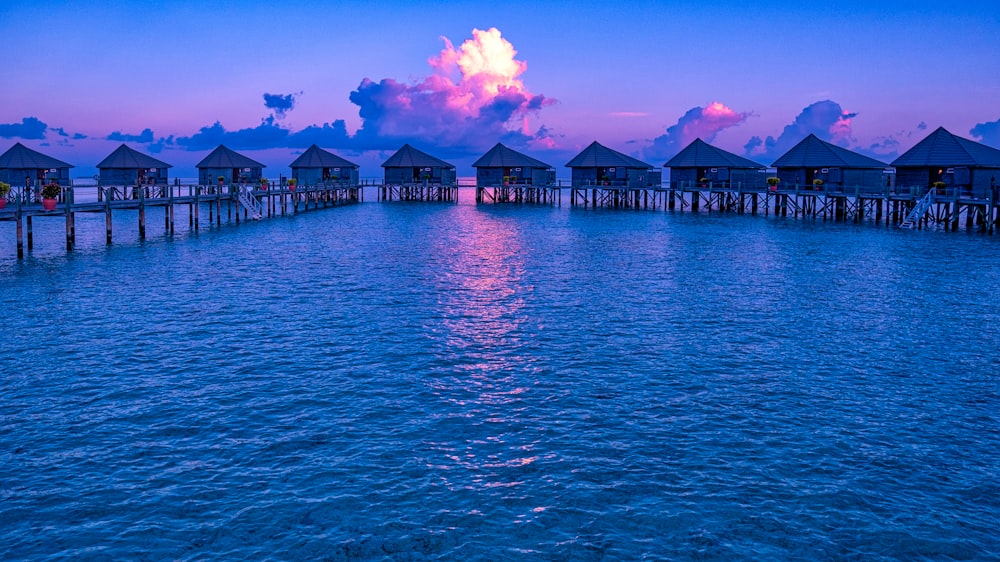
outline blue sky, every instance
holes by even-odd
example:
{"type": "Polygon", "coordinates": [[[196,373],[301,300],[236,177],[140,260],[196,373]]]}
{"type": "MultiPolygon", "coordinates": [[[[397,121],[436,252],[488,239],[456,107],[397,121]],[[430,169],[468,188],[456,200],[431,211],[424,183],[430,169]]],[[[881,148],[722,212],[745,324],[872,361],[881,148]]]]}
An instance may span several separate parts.
{"type": "Polygon", "coordinates": [[[380,163],[405,141],[458,164],[460,176],[472,174],[468,165],[498,140],[564,170],[561,165],[593,140],[659,165],[696,136],[765,164],[809,132],[888,162],[936,127],[1000,147],[1000,2],[848,2],[819,5],[797,2],[628,2],[509,2],[486,5],[476,2],[59,2],[41,1],[0,4],[7,55],[0,77],[0,152],[17,141],[77,165],[73,175],[91,176],[94,165],[123,141],[174,165],[173,176],[193,177],[195,164],[220,142],[268,164],[268,175],[278,175],[311,140],[362,165],[362,176],[378,176],[380,163]],[[483,68],[467,66],[478,57],[487,59],[483,68]]]}

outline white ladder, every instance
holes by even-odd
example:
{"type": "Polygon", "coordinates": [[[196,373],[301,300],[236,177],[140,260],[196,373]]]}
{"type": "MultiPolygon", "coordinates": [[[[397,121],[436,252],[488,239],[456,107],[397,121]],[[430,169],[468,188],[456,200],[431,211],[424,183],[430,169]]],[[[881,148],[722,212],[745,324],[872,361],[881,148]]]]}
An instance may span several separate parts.
{"type": "Polygon", "coordinates": [[[934,190],[932,189],[922,198],[917,202],[913,208],[900,225],[900,228],[913,228],[916,224],[924,215],[934,202],[934,190]]]}
{"type": "Polygon", "coordinates": [[[240,187],[237,193],[238,199],[240,203],[254,220],[261,220],[263,215],[263,208],[260,202],[250,194],[248,187],[240,187]]]}

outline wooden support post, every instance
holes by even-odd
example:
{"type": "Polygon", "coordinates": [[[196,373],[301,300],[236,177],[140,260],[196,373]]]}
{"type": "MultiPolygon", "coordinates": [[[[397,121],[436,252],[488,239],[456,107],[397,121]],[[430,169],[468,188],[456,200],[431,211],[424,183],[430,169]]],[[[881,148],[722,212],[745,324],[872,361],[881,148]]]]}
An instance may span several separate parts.
{"type": "Polygon", "coordinates": [[[22,217],[20,211],[15,214],[16,226],[16,235],[17,255],[18,259],[22,259],[24,256],[24,237],[22,217]]]}
{"type": "Polygon", "coordinates": [[[27,250],[30,252],[33,248],[33,218],[30,214],[25,217],[26,224],[27,250]]]}
{"type": "Polygon", "coordinates": [[[66,227],[66,247],[67,251],[71,251],[73,248],[73,237],[74,239],[73,230],[73,213],[69,210],[69,203],[67,202],[67,210],[65,218],[66,222],[65,229],[66,227]]]}
{"type": "Polygon", "coordinates": [[[110,201],[106,206],[105,212],[106,226],[106,244],[109,245],[112,243],[112,213],[110,205],[110,201]]]}

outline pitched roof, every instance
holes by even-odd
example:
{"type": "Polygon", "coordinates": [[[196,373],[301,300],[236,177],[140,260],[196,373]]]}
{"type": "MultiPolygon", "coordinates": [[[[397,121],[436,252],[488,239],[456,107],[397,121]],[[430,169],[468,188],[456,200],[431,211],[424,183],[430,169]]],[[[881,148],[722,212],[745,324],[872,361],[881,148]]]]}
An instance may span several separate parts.
{"type": "Polygon", "coordinates": [[[404,144],[397,152],[382,164],[382,168],[397,167],[435,167],[454,168],[454,165],[439,159],[414,148],[408,144],[404,144]]]}
{"type": "Polygon", "coordinates": [[[252,168],[262,168],[266,166],[250,158],[236,152],[221,144],[209,154],[200,162],[195,166],[199,169],[252,168]]]}
{"type": "Polygon", "coordinates": [[[759,169],[767,168],[765,166],[727,151],[715,147],[698,138],[693,141],[667,162],[664,166],[674,168],[709,167],[717,167],[759,169]]]}
{"type": "Polygon", "coordinates": [[[780,168],[805,168],[828,167],[851,168],[886,168],[886,164],[880,161],[860,154],[819,139],[814,134],[810,134],[774,162],[771,167],[780,168]]]}
{"type": "Polygon", "coordinates": [[[893,161],[892,166],[903,167],[969,166],[976,167],[1000,167],[1000,150],[955,135],[940,126],[920,142],[893,161]]]}
{"type": "Polygon", "coordinates": [[[296,159],[290,165],[291,168],[316,168],[349,167],[358,168],[358,165],[351,162],[341,157],[320,148],[314,143],[296,159]]]}
{"type": "Polygon", "coordinates": [[[523,154],[507,147],[500,143],[498,143],[474,163],[472,167],[516,167],[539,168],[547,169],[552,168],[552,166],[523,154]]]}
{"type": "Polygon", "coordinates": [[[575,168],[606,167],[614,167],[619,166],[629,168],[638,168],[649,169],[653,166],[639,160],[601,145],[595,141],[565,165],[566,167],[575,168]]]}
{"type": "Polygon", "coordinates": [[[71,168],[73,166],[54,158],[28,148],[18,142],[0,156],[0,169],[39,169],[62,168],[71,168]]]}
{"type": "Polygon", "coordinates": [[[96,166],[100,169],[129,169],[152,168],[168,168],[173,166],[159,160],[134,150],[123,144],[96,166]]]}

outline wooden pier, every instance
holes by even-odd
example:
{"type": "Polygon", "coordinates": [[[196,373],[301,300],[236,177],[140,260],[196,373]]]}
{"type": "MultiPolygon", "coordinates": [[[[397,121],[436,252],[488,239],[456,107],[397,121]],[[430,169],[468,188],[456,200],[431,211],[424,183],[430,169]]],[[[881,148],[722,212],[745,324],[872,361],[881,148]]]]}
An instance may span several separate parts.
{"type": "Polygon", "coordinates": [[[574,186],[571,191],[571,204],[575,206],[644,209],[662,209],[666,211],[721,212],[758,214],[856,222],[871,221],[892,226],[924,228],[934,225],[953,232],[963,226],[969,229],[975,228],[992,234],[998,223],[998,203],[995,197],[985,198],[954,188],[886,188],[882,190],[855,188],[840,189],[835,191],[799,186],[787,188],[748,187],[719,184],[678,184],[652,188],[634,188],[607,186],[574,186]]]}
{"type": "Polygon", "coordinates": [[[395,184],[385,184],[378,187],[379,201],[391,201],[395,200],[413,202],[457,202],[458,196],[458,185],[454,184],[419,183],[395,184]]]}
{"type": "Polygon", "coordinates": [[[554,204],[561,205],[561,187],[557,185],[534,186],[529,184],[508,184],[501,185],[476,186],[476,203],[504,203],[527,204],[554,204]]]}
{"type": "Polygon", "coordinates": [[[105,213],[106,243],[112,244],[112,214],[124,211],[136,212],[140,240],[145,238],[148,210],[163,209],[164,230],[169,234],[174,234],[176,208],[182,205],[187,206],[189,226],[194,232],[199,229],[202,214],[207,212],[209,224],[221,225],[223,211],[227,216],[227,220],[258,220],[270,217],[360,202],[363,198],[362,185],[353,185],[277,186],[269,190],[258,185],[241,185],[203,186],[201,185],[166,185],[74,187],[64,187],[53,210],[46,210],[31,191],[14,189],[8,196],[6,207],[0,210],[0,221],[16,221],[17,256],[23,259],[25,248],[30,251],[33,246],[33,221],[38,217],[61,219],[65,220],[66,248],[71,251],[76,244],[75,221],[76,213],[105,213]],[[75,189],[97,189],[97,201],[75,202],[75,189]]]}

